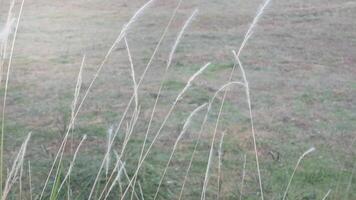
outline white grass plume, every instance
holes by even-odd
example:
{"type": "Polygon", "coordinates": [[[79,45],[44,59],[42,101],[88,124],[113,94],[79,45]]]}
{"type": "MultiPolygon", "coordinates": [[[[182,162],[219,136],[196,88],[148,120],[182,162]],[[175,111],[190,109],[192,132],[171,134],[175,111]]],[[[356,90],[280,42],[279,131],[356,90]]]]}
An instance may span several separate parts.
{"type": "Polygon", "coordinates": [[[177,99],[179,100],[177,101],[181,100],[183,95],[188,89],[191,85],[193,81],[194,81],[196,77],[200,75],[211,63],[207,63],[191,76],[187,82],[187,83],[183,89],[178,95],[177,99]]]}
{"type": "MultiPolygon", "coordinates": [[[[0,62],[1,71],[0,71],[2,75],[2,66],[3,68],[5,58],[7,58],[7,48],[9,36],[10,36],[15,27],[14,27],[16,19],[12,14],[15,2],[15,0],[13,0],[10,5],[8,13],[6,22],[3,28],[0,32],[0,56],[1,64],[0,62]]],[[[0,79],[0,84],[1,82],[1,77],[0,79]]]]}
{"type": "Polygon", "coordinates": [[[183,34],[188,26],[192,21],[198,12],[198,9],[195,9],[191,15],[188,19],[179,33],[176,39],[172,49],[169,55],[169,58],[167,64],[167,70],[171,64],[173,57],[174,54],[178,45],[179,44],[181,39],[183,35],[183,34]]]}
{"type": "Polygon", "coordinates": [[[282,200],[285,200],[288,193],[289,188],[294,176],[297,169],[300,163],[305,156],[313,152],[314,150],[315,152],[315,148],[313,147],[309,149],[302,154],[298,160],[296,165],[290,178],[284,193],[282,200]]]}
{"type": "Polygon", "coordinates": [[[167,162],[166,166],[163,172],[154,197],[154,200],[157,198],[159,191],[165,176],[172,159],[178,144],[183,136],[185,134],[192,119],[196,114],[197,113],[205,107],[207,106],[207,103],[206,103],[202,105],[193,110],[188,117],[185,122],[183,126],[182,130],[177,138],[175,142],[169,158],[167,162]]]}
{"type": "Polygon", "coordinates": [[[18,174],[23,164],[24,159],[26,152],[28,143],[31,136],[31,134],[30,132],[21,146],[19,151],[13,162],[13,164],[7,177],[3,191],[3,193],[1,199],[3,200],[7,199],[7,197],[12,187],[18,178],[18,174]]]}
{"type": "Polygon", "coordinates": [[[245,34],[243,41],[238,51],[237,55],[240,56],[241,53],[243,49],[247,43],[249,39],[252,35],[253,34],[253,30],[256,26],[260,18],[264,12],[264,11],[269,4],[270,4],[271,0],[265,0],[263,4],[260,7],[260,8],[257,13],[249,27],[246,33],[245,34]]]}
{"type": "Polygon", "coordinates": [[[71,107],[71,119],[72,121],[75,117],[74,116],[76,111],[77,103],[79,98],[80,92],[82,85],[82,74],[85,61],[86,57],[86,55],[84,55],[82,59],[81,64],[77,78],[76,86],[75,87],[74,96],[71,107]]]}

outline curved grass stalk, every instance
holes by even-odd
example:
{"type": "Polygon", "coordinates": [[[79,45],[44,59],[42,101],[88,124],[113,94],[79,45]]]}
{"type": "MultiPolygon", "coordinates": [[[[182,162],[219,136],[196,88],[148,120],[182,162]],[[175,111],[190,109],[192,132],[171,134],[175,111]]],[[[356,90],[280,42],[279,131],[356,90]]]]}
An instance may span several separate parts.
{"type": "Polygon", "coordinates": [[[158,185],[154,198],[154,200],[157,198],[159,191],[165,176],[172,159],[176,149],[179,143],[183,136],[186,132],[191,121],[194,115],[205,107],[206,107],[207,103],[206,103],[202,105],[193,110],[186,120],[183,126],[182,130],[176,140],[173,147],[169,158],[166,164],[166,166],[163,172],[158,185]]]}
{"type": "Polygon", "coordinates": [[[219,93],[229,87],[234,84],[242,85],[243,87],[243,83],[239,82],[230,82],[220,87],[215,93],[209,103],[207,111],[202,124],[198,135],[197,141],[195,144],[190,160],[186,171],[181,189],[180,194],[178,199],[181,200],[183,196],[183,193],[184,189],[188,176],[192,163],[194,159],[195,154],[197,150],[198,145],[200,141],[204,128],[204,126],[207,120],[209,111],[210,111],[212,104],[219,93]]]}
{"type": "Polygon", "coordinates": [[[290,178],[285,191],[283,196],[282,200],[285,200],[288,193],[289,188],[294,176],[297,169],[300,163],[305,156],[313,152],[314,150],[315,152],[315,148],[313,147],[303,153],[298,160],[296,165],[290,178]]]}
{"type": "Polygon", "coordinates": [[[257,170],[261,195],[261,200],[264,200],[262,181],[260,170],[258,155],[257,150],[256,138],[255,133],[253,120],[250,96],[250,91],[245,72],[241,63],[239,57],[241,53],[248,41],[251,36],[252,36],[254,27],[256,26],[265,9],[269,4],[272,0],[265,0],[265,1],[257,13],[253,20],[253,21],[249,27],[249,28],[245,35],[242,43],[237,53],[234,50],[233,52],[239,64],[240,69],[242,73],[243,77],[246,87],[246,93],[248,105],[249,106],[250,116],[251,128],[254,146],[256,163],[257,170]]]}

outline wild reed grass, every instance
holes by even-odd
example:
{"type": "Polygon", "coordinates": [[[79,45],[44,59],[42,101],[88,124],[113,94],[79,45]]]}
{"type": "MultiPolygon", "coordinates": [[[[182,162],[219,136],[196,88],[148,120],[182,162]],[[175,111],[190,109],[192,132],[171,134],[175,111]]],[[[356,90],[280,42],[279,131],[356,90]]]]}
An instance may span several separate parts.
{"type": "MultiPolygon", "coordinates": [[[[123,26],[121,31],[97,68],[86,90],[82,93],[82,75],[86,58],[83,56],[76,83],[71,108],[71,116],[68,127],[59,148],[56,153],[39,195],[38,200],[47,198],[45,193],[51,179],[55,183],[51,189],[50,200],[60,199],[60,192],[65,189],[65,184],[70,181],[70,176],[73,171],[79,150],[88,137],[83,136],[74,153],[64,177],[60,174],[63,167],[64,153],[68,138],[74,129],[76,119],[93,86],[110,56],[118,45],[123,41],[126,49],[129,62],[130,74],[132,81],[132,95],[118,123],[108,129],[105,153],[93,180],[90,184],[90,191],[85,198],[89,200],[93,199],[104,200],[108,199],[117,186],[121,194],[115,199],[145,199],[145,192],[138,177],[142,167],[162,133],[173,112],[191,87],[193,82],[212,64],[206,64],[189,77],[185,85],[179,92],[159,125],[158,130],[152,133],[154,119],[169,71],[173,64],[174,56],[181,41],[189,26],[197,15],[199,9],[195,9],[183,25],[176,37],[169,53],[157,93],[144,134],[144,139],[140,147],[136,165],[129,169],[125,157],[130,142],[141,113],[139,94],[139,89],[177,13],[183,0],[179,0],[154,50],[139,79],[136,78],[137,74],[133,63],[133,59],[127,38],[129,29],[155,0],[149,0],[135,12],[128,22],[123,26]],[[123,134],[123,139],[119,153],[113,150],[119,132],[123,134]],[[125,120],[132,107],[132,101],[134,104],[132,114],[129,119],[125,120]],[[111,156],[114,152],[116,156],[116,162],[112,164],[111,156]],[[101,180],[102,174],[105,174],[105,181],[100,188],[101,180]],[[148,138],[151,133],[153,137],[149,144],[148,138]],[[127,193],[131,190],[131,196],[127,193]],[[123,130],[126,123],[126,130],[123,130]]],[[[188,165],[185,171],[180,189],[178,199],[183,200],[188,178],[203,134],[207,129],[206,125],[209,117],[212,113],[212,108],[220,93],[224,92],[222,98],[219,102],[219,107],[216,119],[214,121],[209,150],[204,171],[200,195],[201,200],[206,200],[208,191],[209,179],[213,172],[213,165],[217,164],[217,199],[223,199],[222,193],[223,183],[223,160],[224,139],[229,132],[221,132],[220,123],[229,88],[233,86],[240,86],[244,89],[249,115],[249,120],[258,180],[259,198],[264,199],[264,192],[258,152],[257,134],[255,129],[251,95],[249,84],[245,69],[240,58],[242,52],[252,35],[253,31],[271,0],[266,0],[261,6],[249,27],[237,52],[233,51],[234,64],[226,83],[219,87],[210,99],[193,110],[186,119],[182,129],[176,138],[162,172],[158,177],[158,183],[153,196],[154,200],[158,199],[162,187],[173,158],[179,145],[196,115],[206,107],[206,112],[203,119],[191,153],[188,165]],[[232,80],[237,66],[243,80],[232,80]],[[217,149],[219,162],[214,164],[214,153],[217,149]],[[218,147],[216,145],[219,133],[221,135],[218,147]]],[[[0,181],[2,184],[4,138],[5,126],[5,112],[7,92],[15,43],[24,2],[23,0],[15,25],[12,16],[13,2],[10,7],[7,22],[0,33],[1,55],[1,71],[9,50],[2,115],[1,138],[0,181]],[[11,48],[7,47],[7,41],[12,32],[13,26],[15,27],[13,32],[11,48]]],[[[23,165],[28,144],[31,134],[29,134],[21,146],[19,151],[7,176],[1,195],[2,200],[8,199],[9,194],[14,184],[19,180],[20,194],[21,199],[23,189],[22,185],[23,165]]],[[[283,200],[287,199],[288,192],[295,174],[302,160],[316,149],[312,148],[302,154],[298,161],[283,193],[283,200]]],[[[242,176],[239,189],[239,200],[243,199],[246,177],[246,168],[247,158],[246,153],[243,158],[242,176]]],[[[29,160],[28,165],[29,188],[30,198],[32,200],[33,196],[32,185],[31,165],[29,160]]],[[[331,191],[330,189],[325,195],[323,200],[327,199],[331,191]]]]}

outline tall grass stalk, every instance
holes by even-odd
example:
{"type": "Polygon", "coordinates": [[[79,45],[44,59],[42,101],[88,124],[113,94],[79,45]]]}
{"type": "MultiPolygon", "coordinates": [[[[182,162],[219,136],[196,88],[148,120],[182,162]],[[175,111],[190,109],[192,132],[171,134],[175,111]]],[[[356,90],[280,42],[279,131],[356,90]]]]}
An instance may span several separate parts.
{"type": "Polygon", "coordinates": [[[208,105],[206,103],[202,105],[193,110],[188,117],[185,122],[183,126],[182,130],[176,139],[174,144],[169,158],[167,162],[163,172],[160,179],[156,192],[154,198],[154,200],[157,198],[159,191],[165,176],[172,159],[178,144],[187,130],[189,125],[190,124],[193,117],[194,116],[201,110],[208,105]]]}
{"type": "Polygon", "coordinates": [[[288,183],[283,196],[282,200],[285,200],[287,196],[289,188],[294,176],[297,169],[300,163],[305,156],[313,152],[314,150],[315,152],[315,148],[313,147],[309,149],[302,154],[298,160],[291,176],[288,183]]]}
{"type": "Polygon", "coordinates": [[[4,196],[2,191],[3,185],[3,167],[4,163],[3,159],[4,143],[4,135],[5,117],[6,103],[8,90],[8,86],[10,74],[12,63],[13,54],[19,25],[22,14],[24,2],[24,0],[22,0],[22,1],[17,19],[13,38],[11,46],[7,69],[5,84],[5,88],[3,102],[1,123],[1,127],[0,146],[0,195],[4,196]]]}
{"type": "Polygon", "coordinates": [[[33,198],[32,189],[32,182],[31,167],[31,163],[32,162],[28,161],[28,174],[29,188],[29,194],[30,200],[34,199],[33,198]]]}
{"type": "MultiPolygon", "coordinates": [[[[201,200],[205,200],[206,197],[207,185],[208,187],[210,169],[214,148],[215,141],[217,134],[218,127],[220,119],[220,118],[227,94],[227,90],[224,90],[223,98],[221,103],[220,106],[217,118],[215,124],[215,126],[212,139],[210,146],[210,148],[208,160],[205,173],[202,191],[201,194],[201,200]]],[[[213,100],[217,97],[218,93],[224,89],[225,89],[226,84],[223,86],[216,92],[215,93],[211,102],[210,102],[208,111],[210,111],[211,105],[212,107],[213,100]]],[[[235,67],[235,64],[233,68],[231,71],[229,79],[230,82],[228,84],[234,82],[231,82],[235,67]]],[[[238,82],[236,83],[241,83],[239,82],[238,82]]]]}
{"type": "Polygon", "coordinates": [[[244,185],[245,180],[246,168],[246,164],[247,160],[246,155],[245,153],[244,158],[243,165],[242,176],[240,188],[240,195],[239,200],[242,200],[244,185]]]}
{"type": "Polygon", "coordinates": [[[220,139],[218,155],[218,169],[217,184],[218,190],[217,199],[219,200],[220,198],[221,191],[222,185],[222,169],[221,171],[222,165],[223,149],[223,144],[225,133],[226,132],[222,132],[222,135],[220,139]]]}
{"type": "Polygon", "coordinates": [[[106,177],[108,176],[110,163],[110,153],[111,149],[110,147],[112,146],[110,146],[112,138],[113,130],[113,128],[112,127],[108,129],[107,136],[107,145],[106,154],[108,154],[108,155],[105,161],[105,173],[106,177]]]}
{"type": "Polygon", "coordinates": [[[256,138],[253,119],[251,103],[250,95],[250,91],[246,75],[243,67],[239,58],[241,53],[243,49],[247,43],[253,32],[254,27],[256,26],[258,21],[264,12],[264,11],[271,1],[272,0],[266,0],[263,4],[258,11],[245,35],[242,43],[237,53],[234,50],[233,52],[238,63],[243,76],[245,87],[248,106],[249,108],[251,127],[251,129],[253,140],[255,155],[257,172],[258,174],[259,184],[261,195],[261,200],[264,200],[264,198],[262,182],[258,156],[256,138]]]}

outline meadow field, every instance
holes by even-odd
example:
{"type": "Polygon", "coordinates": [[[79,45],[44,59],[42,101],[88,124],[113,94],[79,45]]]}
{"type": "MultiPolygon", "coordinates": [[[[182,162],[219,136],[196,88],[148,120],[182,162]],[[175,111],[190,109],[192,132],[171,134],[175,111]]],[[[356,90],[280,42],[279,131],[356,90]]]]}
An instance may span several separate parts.
{"type": "Polygon", "coordinates": [[[0,0],[0,87],[1,133],[0,166],[1,200],[106,200],[194,199],[285,200],[356,200],[356,193],[356,41],[356,2],[351,0],[116,0],[0,0]]]}

